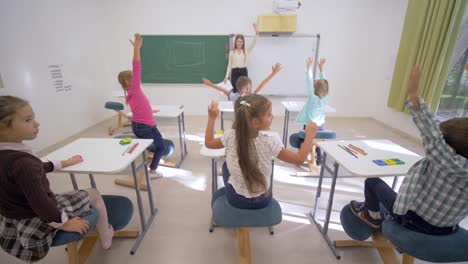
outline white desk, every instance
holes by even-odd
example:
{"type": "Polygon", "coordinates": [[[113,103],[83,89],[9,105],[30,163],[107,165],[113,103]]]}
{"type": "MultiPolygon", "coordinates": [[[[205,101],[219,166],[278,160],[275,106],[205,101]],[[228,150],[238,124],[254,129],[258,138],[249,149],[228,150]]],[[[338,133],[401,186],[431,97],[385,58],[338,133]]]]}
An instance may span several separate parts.
{"type": "MultiPolygon", "coordinates": [[[[185,123],[184,114],[184,105],[151,105],[152,109],[156,109],[160,111],[152,114],[154,117],[165,118],[177,118],[178,124],[181,155],[179,162],[177,162],[176,166],[179,167],[184,160],[187,154],[186,139],[185,123]]],[[[130,118],[132,117],[132,113],[129,111],[125,114],[130,118]]]]}
{"type": "MultiPolygon", "coordinates": [[[[295,113],[299,113],[302,109],[305,104],[305,102],[295,102],[283,101],[282,104],[285,108],[285,114],[283,130],[283,144],[286,148],[287,146],[287,141],[289,125],[290,114],[291,112],[295,113]]],[[[336,112],[336,109],[328,105],[324,108],[325,113],[326,112],[336,112]]]]}
{"type": "Polygon", "coordinates": [[[339,259],[340,257],[334,245],[328,236],[328,229],[333,202],[336,180],[338,176],[338,169],[341,166],[352,174],[352,176],[369,178],[374,177],[378,177],[395,176],[392,188],[395,188],[399,176],[405,175],[414,164],[423,157],[402,147],[388,140],[328,140],[326,141],[321,141],[317,143],[323,151],[323,157],[319,181],[316,194],[314,208],[310,215],[334,254],[339,259]],[[323,227],[318,223],[315,217],[318,200],[321,194],[321,187],[325,171],[331,174],[332,180],[326,215],[323,227]],[[338,146],[337,144],[347,146],[351,144],[365,151],[367,156],[357,154],[358,158],[356,158],[338,146]],[[406,164],[396,165],[379,166],[372,161],[378,159],[393,159],[396,158],[401,160],[406,164]],[[333,168],[329,167],[326,162],[328,156],[334,160],[333,164],[333,168]]]}
{"type": "Polygon", "coordinates": [[[93,174],[113,174],[121,171],[131,165],[135,186],[142,230],[136,239],[136,241],[130,253],[133,255],[137,250],[147,231],[152,223],[157,211],[154,205],[153,196],[149,177],[146,166],[146,158],[145,151],[148,146],[152,144],[152,140],[148,139],[134,139],[131,143],[138,142],[139,144],[131,154],[124,152],[130,145],[119,145],[120,139],[102,138],[80,138],[46,156],[45,159],[52,160],[63,160],[75,155],[81,155],[84,161],[75,165],[64,168],[61,172],[69,172],[74,189],[79,189],[75,178],[75,174],[89,174],[90,181],[93,188],[96,188],[93,174]],[[145,172],[151,214],[147,222],[146,219],[139,186],[137,171],[142,168],[145,172]],[[135,164],[135,159],[141,155],[143,156],[143,161],[140,165],[135,164]]]}
{"type": "Polygon", "coordinates": [[[218,105],[220,111],[221,119],[221,130],[224,130],[224,113],[234,113],[234,102],[228,101],[220,101],[219,100],[218,105]]]}

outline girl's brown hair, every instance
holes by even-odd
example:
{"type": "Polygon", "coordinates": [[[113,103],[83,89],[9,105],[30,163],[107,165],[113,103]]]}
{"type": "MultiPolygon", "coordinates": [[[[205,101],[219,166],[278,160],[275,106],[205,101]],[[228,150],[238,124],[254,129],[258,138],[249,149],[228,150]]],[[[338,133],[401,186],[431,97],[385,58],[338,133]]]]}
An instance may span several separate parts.
{"type": "Polygon", "coordinates": [[[262,95],[250,94],[239,98],[235,104],[235,120],[233,124],[233,129],[235,130],[239,165],[241,169],[243,177],[249,192],[256,193],[261,191],[268,192],[266,179],[258,167],[258,155],[255,146],[254,141],[258,134],[258,130],[252,126],[252,118],[262,118],[271,106],[271,101],[262,95]]]}
{"type": "Polygon", "coordinates": [[[251,85],[252,83],[250,78],[246,76],[242,76],[237,79],[235,86],[239,93],[241,93],[247,85],[251,85]]]}
{"type": "Polygon", "coordinates": [[[468,117],[459,117],[457,118],[453,118],[440,123],[439,127],[447,144],[454,149],[456,153],[468,159],[468,117]]]}
{"type": "MultiPolygon", "coordinates": [[[[125,81],[130,80],[131,80],[133,74],[131,70],[125,70],[127,71],[123,71],[118,74],[118,81],[122,87],[123,88],[125,97],[126,99],[127,94],[127,90],[129,87],[124,86],[126,85],[125,81]]],[[[128,104],[127,100],[125,99],[126,105],[127,104],[128,104]]]]}
{"type": "Polygon", "coordinates": [[[19,109],[25,106],[29,105],[29,102],[20,98],[12,96],[0,96],[0,128],[7,128],[11,126],[13,120],[15,115],[18,110],[19,109]]]}

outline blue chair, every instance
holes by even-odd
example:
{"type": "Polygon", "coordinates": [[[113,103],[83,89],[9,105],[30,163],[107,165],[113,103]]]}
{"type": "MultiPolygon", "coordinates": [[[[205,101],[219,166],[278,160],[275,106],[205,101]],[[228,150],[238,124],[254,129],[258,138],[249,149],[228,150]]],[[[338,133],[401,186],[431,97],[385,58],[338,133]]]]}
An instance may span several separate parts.
{"type": "Polygon", "coordinates": [[[388,219],[383,222],[382,230],[385,237],[400,250],[407,254],[419,259],[426,261],[439,263],[468,261],[468,230],[460,228],[454,233],[447,235],[429,235],[413,231],[404,227],[395,221],[388,219]]]}
{"type": "MultiPolygon", "coordinates": [[[[396,263],[398,259],[395,254],[394,248],[403,254],[403,264],[410,264],[414,262],[414,258],[437,263],[451,262],[468,261],[468,251],[461,245],[468,245],[468,231],[460,227],[454,234],[438,236],[434,235],[429,235],[413,231],[406,228],[395,221],[390,219],[385,220],[382,226],[382,230],[376,230],[370,227],[352,213],[348,204],[342,210],[340,216],[342,225],[346,233],[356,241],[342,240],[335,241],[335,246],[339,247],[362,246],[375,247],[381,252],[386,252],[380,255],[384,258],[385,263],[396,263]],[[365,241],[363,241],[372,236],[373,241],[365,241]]],[[[385,210],[381,207],[381,214],[383,215],[385,210]]]]}
{"type": "Polygon", "coordinates": [[[210,228],[211,233],[214,229],[214,225],[233,228],[236,228],[238,249],[238,263],[252,263],[251,256],[249,228],[252,227],[268,227],[271,235],[275,234],[272,226],[279,224],[282,220],[282,211],[278,202],[273,198],[269,205],[265,208],[252,210],[236,208],[230,205],[226,198],[224,187],[214,192],[212,199],[212,220],[210,228]]]}
{"type": "Polygon", "coordinates": [[[104,107],[107,109],[115,111],[118,114],[117,125],[116,127],[110,127],[108,128],[108,132],[109,136],[112,136],[115,131],[125,126],[130,124],[131,120],[131,118],[123,112],[124,108],[123,104],[119,102],[106,102],[104,107]],[[121,120],[126,118],[126,121],[121,120]]]}
{"type": "MultiPolygon", "coordinates": [[[[98,237],[98,233],[94,230],[98,220],[99,216],[98,212],[94,209],[91,209],[91,214],[81,217],[89,222],[89,229],[88,233],[81,235],[75,232],[67,232],[60,229],[53,238],[52,247],[67,245],[69,263],[85,263],[91,252],[98,237]],[[77,245],[82,242],[80,247],[77,245]]],[[[133,215],[133,203],[127,198],[122,196],[108,195],[102,195],[107,210],[109,222],[113,227],[115,231],[123,229],[130,221],[133,215]]],[[[136,237],[139,233],[131,231],[123,234],[115,233],[114,237],[136,237]]]]}

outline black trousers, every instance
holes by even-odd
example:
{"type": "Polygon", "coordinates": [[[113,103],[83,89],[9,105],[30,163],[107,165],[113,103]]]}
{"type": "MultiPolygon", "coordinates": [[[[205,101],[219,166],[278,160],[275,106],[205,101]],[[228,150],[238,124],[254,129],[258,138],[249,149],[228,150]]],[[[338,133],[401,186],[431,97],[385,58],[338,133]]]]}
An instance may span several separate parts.
{"type": "Polygon", "coordinates": [[[440,227],[434,226],[427,222],[421,217],[414,212],[410,210],[404,215],[398,215],[393,212],[393,206],[395,202],[397,194],[392,188],[379,178],[367,178],[365,181],[365,188],[364,192],[366,205],[369,210],[379,212],[380,210],[380,203],[389,212],[393,219],[407,228],[417,232],[433,235],[442,235],[449,234],[455,231],[459,227],[440,227]]]}
{"type": "Polygon", "coordinates": [[[234,92],[236,92],[237,94],[238,90],[236,84],[237,81],[239,77],[244,76],[248,77],[248,72],[247,68],[233,68],[231,71],[231,84],[232,82],[234,92]]]}

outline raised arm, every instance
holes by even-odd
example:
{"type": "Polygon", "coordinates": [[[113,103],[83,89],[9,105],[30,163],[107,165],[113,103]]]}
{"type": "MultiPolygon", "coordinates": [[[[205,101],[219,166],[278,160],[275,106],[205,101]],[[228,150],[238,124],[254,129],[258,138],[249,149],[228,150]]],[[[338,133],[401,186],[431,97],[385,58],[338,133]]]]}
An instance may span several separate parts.
{"type": "Polygon", "coordinates": [[[312,147],[312,143],[318,129],[317,125],[313,122],[311,121],[306,127],[305,131],[306,135],[305,139],[301,147],[298,152],[294,152],[288,149],[284,148],[279,152],[278,158],[283,161],[294,164],[299,165],[303,163],[311,151],[312,147]]]}
{"type": "Polygon", "coordinates": [[[129,39],[129,40],[132,45],[134,49],[133,56],[133,66],[132,79],[131,86],[129,90],[129,91],[133,89],[133,88],[140,89],[141,89],[141,67],[140,50],[143,40],[140,34],[136,33],[134,36],[134,40],[129,39]]]}
{"type": "Polygon", "coordinates": [[[258,94],[266,85],[276,74],[282,70],[282,66],[280,63],[276,63],[273,67],[272,65],[272,71],[267,78],[264,79],[255,90],[254,93],[258,94]]]}
{"type": "Polygon", "coordinates": [[[326,59],[325,58],[321,58],[321,60],[320,58],[318,62],[319,72],[319,79],[323,79],[327,78],[325,76],[324,66],[326,62],[326,59]]]}
{"type": "Polygon", "coordinates": [[[248,46],[246,51],[248,52],[246,53],[250,53],[253,49],[255,46],[257,39],[258,35],[257,24],[255,23],[253,23],[253,26],[255,31],[255,35],[254,37],[249,44],[249,46],[248,46]]]}
{"type": "Polygon", "coordinates": [[[444,166],[444,168],[450,168],[450,170],[456,170],[460,168],[461,164],[463,164],[460,159],[464,159],[461,156],[455,155],[452,149],[445,140],[439,128],[439,126],[434,116],[427,107],[423,99],[419,95],[419,84],[421,76],[421,70],[418,64],[413,67],[410,79],[408,83],[408,99],[407,106],[413,118],[414,123],[418,128],[421,134],[426,158],[435,164],[451,164],[451,166],[444,166]]]}
{"type": "Polygon", "coordinates": [[[220,138],[214,138],[213,134],[215,122],[219,114],[219,110],[217,102],[213,100],[208,108],[208,121],[205,133],[205,144],[206,148],[219,149],[224,147],[221,142],[220,138]]]}
{"type": "Polygon", "coordinates": [[[221,86],[214,84],[209,80],[205,78],[202,78],[203,83],[208,86],[213,88],[224,93],[227,96],[229,96],[229,92],[230,92],[229,90],[221,86]]]}
{"type": "Polygon", "coordinates": [[[306,70],[307,68],[306,76],[306,80],[308,95],[310,97],[317,97],[315,94],[314,83],[312,70],[313,60],[310,56],[306,60],[306,70]]]}

